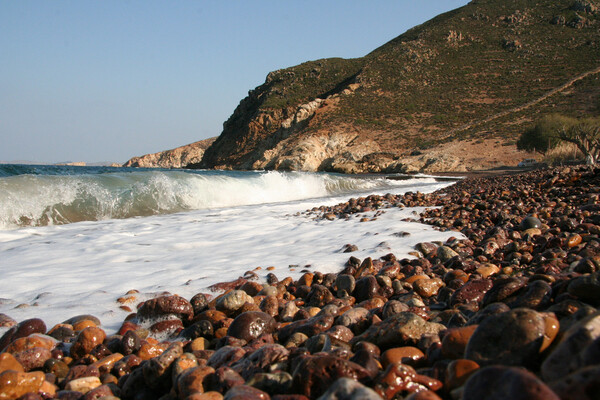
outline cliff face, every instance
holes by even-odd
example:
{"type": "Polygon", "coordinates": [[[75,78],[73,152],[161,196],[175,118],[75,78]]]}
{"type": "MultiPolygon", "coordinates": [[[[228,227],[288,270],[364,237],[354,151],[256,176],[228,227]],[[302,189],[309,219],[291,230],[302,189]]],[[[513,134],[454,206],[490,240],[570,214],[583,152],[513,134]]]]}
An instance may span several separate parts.
{"type": "Polygon", "coordinates": [[[198,163],[202,158],[207,147],[214,142],[215,138],[211,138],[169,150],[137,157],[134,157],[125,163],[122,167],[162,168],[182,168],[192,163],[198,163]]]}
{"type": "Polygon", "coordinates": [[[504,163],[515,164],[527,155],[517,151],[514,142],[520,132],[542,113],[565,112],[579,115],[594,114],[600,112],[600,71],[594,72],[600,64],[600,14],[594,2],[577,0],[476,0],[461,8],[439,16],[410,30],[360,59],[324,59],[269,73],[264,84],[249,92],[225,124],[223,132],[207,150],[201,162],[193,163],[189,167],[232,169],[320,170],[346,172],[430,171],[490,168],[504,163]],[[497,149],[489,155],[468,153],[463,150],[475,142],[486,143],[497,149]],[[465,145],[450,146],[453,142],[465,145]]]}

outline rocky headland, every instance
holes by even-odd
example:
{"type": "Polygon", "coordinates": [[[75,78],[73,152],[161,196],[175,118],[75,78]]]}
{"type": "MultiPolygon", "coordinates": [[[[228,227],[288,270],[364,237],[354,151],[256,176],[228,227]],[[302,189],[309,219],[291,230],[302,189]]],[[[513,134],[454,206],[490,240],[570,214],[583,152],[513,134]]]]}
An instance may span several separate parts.
{"type": "Polygon", "coordinates": [[[367,224],[371,218],[384,218],[388,207],[427,207],[414,220],[458,233],[444,243],[424,242],[417,245],[410,259],[389,254],[379,259],[352,257],[353,244],[342,244],[350,258],[341,272],[326,274],[308,270],[297,281],[271,273],[261,282],[251,270],[235,281],[219,284],[188,299],[170,293],[136,304],[136,290],[123,295],[115,303],[132,312],[116,333],[103,331],[100,320],[90,314],[65,319],[64,323],[48,328],[40,318],[18,322],[2,314],[0,324],[11,327],[0,339],[0,399],[281,399],[547,399],[595,399],[600,378],[600,276],[600,175],[591,169],[581,167],[538,170],[512,175],[466,179],[437,193],[411,193],[350,199],[346,203],[306,211],[308,216],[327,219],[359,218],[367,224]]]}
{"type": "Polygon", "coordinates": [[[533,156],[517,150],[515,144],[519,134],[545,113],[566,113],[580,116],[597,114],[600,95],[600,31],[598,27],[600,15],[596,2],[581,0],[510,0],[488,0],[472,2],[413,28],[363,57],[355,59],[332,58],[313,61],[269,73],[264,83],[248,93],[225,123],[222,133],[207,150],[201,162],[187,167],[196,168],[325,171],[348,173],[469,171],[516,165],[521,160],[533,156]],[[472,143],[481,144],[484,151],[469,148],[472,143]]]}
{"type": "Polygon", "coordinates": [[[124,167],[159,168],[182,168],[188,165],[200,162],[206,149],[213,143],[216,138],[211,138],[199,141],[173,149],[132,158],[122,165],[124,167]]]}

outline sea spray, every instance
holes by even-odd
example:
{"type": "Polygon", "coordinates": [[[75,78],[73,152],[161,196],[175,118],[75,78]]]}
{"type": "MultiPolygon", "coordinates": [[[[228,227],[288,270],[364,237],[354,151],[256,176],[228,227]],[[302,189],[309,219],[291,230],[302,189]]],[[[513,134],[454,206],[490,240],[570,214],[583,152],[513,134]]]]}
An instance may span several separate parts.
{"type": "MultiPolygon", "coordinates": [[[[28,167],[1,166],[0,189],[0,229],[33,226],[58,225],[84,221],[97,221],[111,219],[121,219],[175,213],[185,211],[293,201],[397,188],[418,183],[369,177],[360,178],[334,174],[289,172],[192,171],[174,170],[146,170],[111,168],[63,168],[51,166],[46,169],[42,166],[28,167]]],[[[420,183],[435,182],[431,177],[416,180],[420,183]]]]}
{"type": "MultiPolygon", "coordinates": [[[[227,194],[222,197],[263,203],[201,209],[161,215],[0,230],[0,262],[2,273],[0,284],[0,311],[17,320],[41,316],[49,327],[77,314],[92,314],[100,318],[106,330],[114,332],[128,313],[117,300],[133,289],[139,291],[128,305],[133,311],[138,302],[166,291],[188,298],[199,292],[207,292],[210,285],[235,279],[252,269],[263,281],[271,266],[277,276],[298,278],[304,271],[339,272],[350,255],[343,252],[345,243],[355,244],[359,250],[351,254],[359,258],[383,256],[389,252],[404,258],[420,241],[445,240],[457,232],[436,232],[429,226],[402,221],[420,210],[395,208],[358,214],[349,219],[315,220],[313,215],[302,212],[323,205],[333,205],[367,193],[402,193],[408,191],[430,192],[448,185],[429,178],[395,181],[383,179],[365,179],[325,174],[304,174],[219,172],[207,171],[203,175],[214,176],[197,178],[183,171],[139,171],[132,174],[122,171],[95,178],[76,174],[69,177],[82,184],[65,183],[74,186],[93,187],[90,182],[98,183],[99,188],[108,186],[127,187],[134,193],[136,179],[150,198],[170,192],[160,201],[169,202],[171,197],[188,196],[183,192],[204,189],[217,179],[223,181],[213,189],[227,194]],[[276,199],[246,198],[260,189],[270,188],[276,199]],[[225,191],[223,183],[235,182],[235,176],[247,177],[242,190],[239,184],[225,191]],[[310,197],[291,201],[291,196],[310,197]],[[315,198],[322,193],[338,193],[315,198]],[[369,222],[359,222],[366,216],[369,222]]],[[[67,198],[72,192],[63,190],[51,194],[67,198]]]]}

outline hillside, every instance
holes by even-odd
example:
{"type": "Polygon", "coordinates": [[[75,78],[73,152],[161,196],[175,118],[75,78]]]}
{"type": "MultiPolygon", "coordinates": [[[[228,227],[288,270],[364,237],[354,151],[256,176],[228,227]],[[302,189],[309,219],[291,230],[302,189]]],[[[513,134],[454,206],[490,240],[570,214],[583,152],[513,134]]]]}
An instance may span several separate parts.
{"type": "Polygon", "coordinates": [[[161,168],[182,168],[189,164],[200,162],[205,151],[216,138],[211,138],[196,142],[173,149],[151,154],[147,154],[139,157],[134,157],[123,164],[123,167],[161,168]]]}
{"type": "Polygon", "coordinates": [[[516,163],[527,155],[517,152],[514,143],[519,133],[539,115],[553,111],[576,115],[600,114],[600,11],[594,2],[577,0],[476,0],[463,7],[441,15],[408,31],[360,59],[324,59],[269,73],[263,85],[249,92],[226,122],[222,133],[206,151],[201,163],[190,164],[191,168],[313,170],[349,172],[468,170],[493,167],[505,163],[516,163]],[[496,150],[479,154],[468,150],[476,144],[496,150]]]}

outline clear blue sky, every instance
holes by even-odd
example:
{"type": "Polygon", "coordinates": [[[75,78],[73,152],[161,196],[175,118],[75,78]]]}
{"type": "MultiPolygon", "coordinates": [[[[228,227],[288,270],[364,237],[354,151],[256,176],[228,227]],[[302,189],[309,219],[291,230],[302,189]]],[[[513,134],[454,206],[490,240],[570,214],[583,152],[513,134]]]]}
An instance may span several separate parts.
{"type": "Polygon", "coordinates": [[[374,0],[370,1],[338,0],[260,0],[218,1],[88,0],[56,1],[0,0],[0,161],[26,160],[47,162],[72,161],[108,161],[123,162],[134,156],[168,149],[220,134],[222,125],[249,90],[263,83],[268,72],[310,60],[331,57],[356,58],[366,54],[412,27],[441,13],[465,5],[467,0],[374,0]]]}

